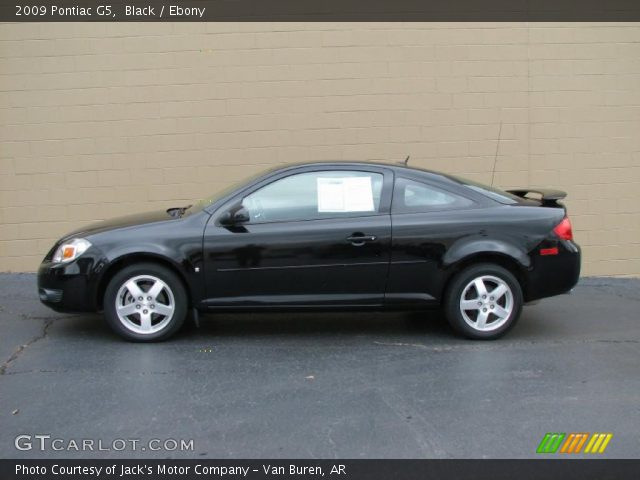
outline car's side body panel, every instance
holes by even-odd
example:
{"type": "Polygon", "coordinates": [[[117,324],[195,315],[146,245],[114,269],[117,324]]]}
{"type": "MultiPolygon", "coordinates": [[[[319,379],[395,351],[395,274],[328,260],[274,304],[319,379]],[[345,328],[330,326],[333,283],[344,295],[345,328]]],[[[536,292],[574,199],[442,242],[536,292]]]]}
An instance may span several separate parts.
{"type": "Polygon", "coordinates": [[[389,214],[337,220],[319,220],[249,225],[237,228],[223,226],[210,222],[204,235],[205,271],[208,298],[205,303],[210,307],[240,307],[290,305],[362,304],[383,304],[391,241],[391,224],[389,214]],[[376,242],[354,246],[345,239],[356,231],[377,237],[376,242]]]}
{"type": "MultiPolygon", "coordinates": [[[[199,304],[204,297],[204,288],[201,281],[203,265],[202,250],[202,233],[208,219],[209,215],[201,213],[181,218],[171,219],[137,228],[121,230],[116,234],[105,236],[95,239],[96,245],[105,252],[106,261],[110,267],[141,255],[149,259],[157,258],[165,263],[178,273],[185,283],[189,292],[194,305],[199,304]],[[122,242],[123,235],[127,238],[127,242],[122,242]]],[[[105,269],[105,274],[110,275],[110,269],[105,269]]],[[[100,280],[103,287],[104,281],[100,280]]]]}
{"type": "Polygon", "coordinates": [[[50,260],[53,249],[43,262],[39,270],[39,285],[46,290],[65,290],[60,301],[48,303],[54,309],[66,311],[95,311],[101,308],[102,294],[110,277],[122,265],[128,262],[148,260],[163,263],[180,275],[186,285],[193,304],[197,305],[203,300],[204,292],[200,274],[195,268],[202,268],[202,233],[209,216],[206,212],[187,217],[176,219],[155,212],[148,216],[156,219],[148,222],[143,221],[147,216],[140,215],[142,221],[140,225],[131,225],[127,221],[122,228],[110,230],[81,230],[83,236],[91,241],[92,247],[77,260],[67,264],[53,265],[50,260]]]}
{"type": "Polygon", "coordinates": [[[387,294],[389,301],[394,303],[406,301],[405,295],[410,294],[408,299],[418,298],[418,294],[429,294],[422,300],[438,303],[452,274],[458,271],[456,267],[475,257],[502,257],[510,264],[516,266],[524,278],[539,270],[537,259],[539,254],[535,247],[548,238],[553,227],[554,219],[561,220],[562,211],[529,207],[495,206],[497,207],[424,213],[393,215],[393,244],[387,294]]]}

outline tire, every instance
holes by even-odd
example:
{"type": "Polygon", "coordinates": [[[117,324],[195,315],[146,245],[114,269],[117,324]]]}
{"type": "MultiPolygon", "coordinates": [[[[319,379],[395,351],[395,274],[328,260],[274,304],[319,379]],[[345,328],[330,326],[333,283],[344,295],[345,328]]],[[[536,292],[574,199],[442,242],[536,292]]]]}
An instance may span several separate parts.
{"type": "Polygon", "coordinates": [[[186,290],[180,278],[168,268],[152,263],[139,263],[124,268],[115,274],[107,286],[104,297],[104,316],[111,329],[126,340],[134,342],[156,342],[165,340],[177,332],[184,323],[188,308],[188,298],[186,290]]]}
{"type": "Polygon", "coordinates": [[[455,275],[445,294],[445,300],[443,305],[447,319],[454,330],[460,334],[470,339],[491,340],[499,338],[508,332],[516,323],[520,316],[523,303],[522,291],[519,283],[513,274],[504,268],[493,264],[479,264],[468,267],[455,275]]]}

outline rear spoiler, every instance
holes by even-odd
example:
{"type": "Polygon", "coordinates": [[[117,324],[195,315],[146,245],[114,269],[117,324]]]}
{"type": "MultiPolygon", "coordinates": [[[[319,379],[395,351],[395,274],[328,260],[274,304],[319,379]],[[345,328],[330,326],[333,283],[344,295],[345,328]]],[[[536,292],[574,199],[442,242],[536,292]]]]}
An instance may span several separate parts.
{"type": "Polygon", "coordinates": [[[561,206],[557,201],[564,199],[567,195],[567,193],[563,191],[553,189],[533,188],[507,190],[507,192],[522,198],[527,198],[529,194],[535,194],[540,195],[540,200],[543,206],[561,206]]]}

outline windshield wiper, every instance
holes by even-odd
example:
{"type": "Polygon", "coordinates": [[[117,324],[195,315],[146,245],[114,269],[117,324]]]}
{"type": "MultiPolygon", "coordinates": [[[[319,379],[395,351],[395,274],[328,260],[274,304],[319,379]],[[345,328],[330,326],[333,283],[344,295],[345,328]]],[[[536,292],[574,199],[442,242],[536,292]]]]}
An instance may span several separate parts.
{"type": "Polygon", "coordinates": [[[169,215],[175,218],[179,218],[182,217],[187,210],[193,206],[191,205],[187,205],[189,206],[181,207],[176,207],[170,208],[166,210],[169,215]]]}

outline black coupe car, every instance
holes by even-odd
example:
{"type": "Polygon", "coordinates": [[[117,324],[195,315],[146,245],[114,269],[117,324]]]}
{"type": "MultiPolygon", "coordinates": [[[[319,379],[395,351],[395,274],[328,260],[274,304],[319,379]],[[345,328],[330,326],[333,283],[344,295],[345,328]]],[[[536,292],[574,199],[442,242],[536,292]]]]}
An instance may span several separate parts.
{"type": "Polygon", "coordinates": [[[570,291],[580,278],[580,249],[573,239],[572,228],[561,201],[565,192],[547,189],[504,191],[445,174],[393,164],[337,162],[288,166],[267,172],[194,205],[100,222],[71,233],[58,241],[44,259],[37,276],[40,300],[56,311],[102,311],[113,330],[128,340],[147,342],[167,339],[181,327],[188,313],[234,310],[363,308],[414,309],[441,305],[453,329],[472,339],[495,339],[514,327],[524,303],[570,291]]]}

